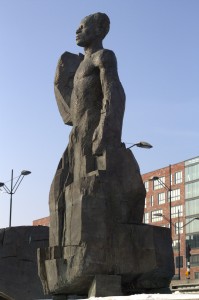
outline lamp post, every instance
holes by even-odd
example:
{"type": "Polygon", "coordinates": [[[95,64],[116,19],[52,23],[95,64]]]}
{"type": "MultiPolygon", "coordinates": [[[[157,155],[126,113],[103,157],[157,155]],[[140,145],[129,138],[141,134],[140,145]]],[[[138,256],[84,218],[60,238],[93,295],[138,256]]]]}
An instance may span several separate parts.
{"type": "Polygon", "coordinates": [[[18,177],[18,178],[14,185],[13,171],[12,169],[11,174],[11,183],[10,190],[5,183],[1,182],[0,183],[0,187],[4,187],[3,188],[7,194],[10,194],[10,208],[9,223],[9,227],[11,227],[12,210],[12,195],[16,192],[24,177],[30,174],[31,174],[31,172],[27,170],[25,170],[21,171],[21,173],[18,177]]]}
{"type": "Polygon", "coordinates": [[[135,143],[129,147],[126,148],[129,149],[135,146],[142,148],[149,149],[153,147],[152,145],[147,142],[143,141],[139,141],[141,142],[135,143]]]}
{"type": "Polygon", "coordinates": [[[162,186],[164,188],[169,192],[169,223],[171,234],[171,238],[172,236],[172,223],[171,218],[172,220],[171,215],[171,190],[172,192],[171,187],[171,165],[169,165],[169,181],[170,183],[168,187],[158,176],[155,176],[150,179],[150,181],[154,181],[157,180],[162,186]]]}
{"type": "MultiPolygon", "coordinates": [[[[178,234],[178,277],[179,281],[181,279],[180,272],[180,229],[184,228],[186,226],[191,223],[191,222],[195,220],[199,220],[199,217],[196,217],[191,220],[180,227],[179,225],[180,223],[180,212],[178,209],[178,214],[177,216],[178,220],[177,224],[174,224],[172,221],[171,224],[173,226],[178,230],[176,230],[178,234]]],[[[171,220],[167,220],[169,219],[161,213],[157,213],[153,215],[156,216],[160,216],[164,218],[165,220],[169,221],[171,220]]]]}

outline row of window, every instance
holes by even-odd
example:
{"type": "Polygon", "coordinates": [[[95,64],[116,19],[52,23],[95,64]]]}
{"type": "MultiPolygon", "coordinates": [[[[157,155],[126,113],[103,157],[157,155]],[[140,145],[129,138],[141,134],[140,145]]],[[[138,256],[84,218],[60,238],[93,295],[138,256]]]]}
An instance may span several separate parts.
{"type": "MultiPolygon", "coordinates": [[[[199,279],[199,272],[194,272],[194,279],[199,279]]],[[[179,278],[178,279],[178,274],[175,274],[172,279],[174,280],[178,280],[179,278]]]]}
{"type": "MultiPolygon", "coordinates": [[[[180,189],[176,189],[171,191],[171,196],[169,191],[167,195],[167,199],[168,203],[170,200],[170,196],[171,198],[171,202],[175,201],[180,200],[180,189]]],[[[165,192],[161,192],[163,193],[158,193],[157,197],[158,199],[158,204],[160,205],[165,203],[166,201],[166,196],[165,192]]],[[[151,195],[149,201],[149,206],[154,206],[154,197],[155,196],[151,195]]],[[[145,209],[147,206],[147,197],[145,200],[145,209]]]]}
{"type": "MultiPolygon", "coordinates": [[[[144,213],[144,217],[143,222],[147,224],[151,222],[158,222],[163,220],[164,219],[162,218],[167,219],[163,214],[163,210],[159,209],[161,210],[150,211],[152,212],[146,212],[144,213]]],[[[171,218],[183,217],[183,205],[179,205],[177,206],[173,206],[171,209],[171,218]]],[[[180,225],[176,227],[181,227],[182,225],[183,224],[178,224],[180,225]]],[[[167,221],[169,222],[168,219],[167,221]]],[[[180,223],[182,223],[181,221],[180,223]]],[[[182,230],[181,232],[183,232],[182,230]]]]}
{"type": "MultiPolygon", "coordinates": [[[[198,180],[199,178],[199,164],[197,164],[190,166],[186,166],[185,171],[185,182],[187,183],[185,187],[185,197],[186,199],[195,197],[199,196],[199,181],[197,181],[192,183],[188,183],[191,181],[198,180]]],[[[159,177],[159,179],[154,181],[153,182],[153,190],[157,190],[162,188],[165,187],[165,177],[159,177]]],[[[174,183],[177,184],[182,183],[182,171],[181,171],[174,173],[174,183]]],[[[149,190],[149,181],[147,181],[144,183],[147,193],[149,190]]],[[[172,174],[171,176],[171,185],[172,183],[172,174]]]]}
{"type": "MultiPolygon", "coordinates": [[[[199,255],[197,254],[193,255],[191,255],[190,258],[190,267],[194,267],[199,266],[199,255]]],[[[175,267],[177,268],[181,267],[179,268],[183,268],[183,256],[176,256],[175,259],[175,267]]],[[[198,275],[195,275],[195,279],[196,277],[198,275]]],[[[198,273],[199,273],[199,272],[197,272],[194,274],[198,273]]]]}
{"type": "MultiPolygon", "coordinates": [[[[159,179],[154,181],[153,182],[153,190],[162,189],[160,188],[164,187],[165,183],[165,177],[159,177],[159,179]]],[[[177,184],[182,183],[182,171],[181,171],[174,173],[174,184],[177,184]]],[[[146,191],[148,192],[149,190],[149,181],[147,181],[144,183],[146,191]]],[[[171,176],[171,185],[172,183],[172,174],[171,176]]]]}
{"type": "Polygon", "coordinates": [[[190,244],[189,245],[191,249],[194,248],[199,248],[199,234],[195,234],[191,235],[187,235],[186,238],[186,244],[190,244]]]}
{"type": "MultiPolygon", "coordinates": [[[[190,258],[190,267],[199,266],[199,254],[193,254],[195,255],[191,255],[190,258]]],[[[179,259],[180,261],[180,268],[184,267],[183,266],[183,256],[180,256],[180,260],[178,256],[175,257],[175,264],[177,269],[179,266],[179,259]]]]}

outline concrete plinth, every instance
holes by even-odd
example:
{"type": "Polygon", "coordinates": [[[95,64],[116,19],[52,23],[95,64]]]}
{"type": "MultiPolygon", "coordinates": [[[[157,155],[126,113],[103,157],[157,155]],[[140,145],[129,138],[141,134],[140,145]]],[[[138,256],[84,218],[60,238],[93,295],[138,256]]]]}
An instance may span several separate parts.
{"type": "Polygon", "coordinates": [[[61,247],[61,251],[55,251],[54,247],[45,249],[42,251],[38,251],[38,256],[40,268],[40,277],[46,292],[59,295],[77,295],[87,297],[88,295],[97,296],[121,295],[121,290],[118,285],[121,277],[122,293],[125,295],[136,293],[145,293],[159,290],[169,287],[170,282],[174,272],[173,256],[170,231],[168,228],[154,226],[142,224],[117,224],[112,235],[111,247],[110,248],[107,240],[106,248],[96,240],[95,243],[86,243],[75,246],[61,247]]]}
{"type": "Polygon", "coordinates": [[[101,297],[112,296],[117,295],[118,296],[122,295],[121,286],[121,276],[113,275],[96,275],[94,279],[88,293],[88,297],[101,297]]]}

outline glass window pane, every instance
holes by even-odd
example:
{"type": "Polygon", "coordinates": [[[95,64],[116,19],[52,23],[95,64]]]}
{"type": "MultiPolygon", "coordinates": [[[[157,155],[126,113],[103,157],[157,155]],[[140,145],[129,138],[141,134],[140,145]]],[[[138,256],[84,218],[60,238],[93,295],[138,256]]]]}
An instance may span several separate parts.
{"type": "Polygon", "coordinates": [[[149,181],[148,181],[144,182],[144,183],[146,191],[147,193],[149,190],[149,181]]]}
{"type": "Polygon", "coordinates": [[[178,231],[180,234],[183,233],[183,222],[181,222],[177,223],[179,222],[175,223],[175,234],[178,234],[178,231]]]}
{"type": "Polygon", "coordinates": [[[199,248],[199,234],[191,234],[193,235],[186,236],[186,245],[189,244],[192,250],[193,247],[194,248],[199,248]]]}
{"type": "Polygon", "coordinates": [[[178,171],[180,172],[176,172],[175,175],[175,184],[178,184],[182,182],[182,171],[178,171]]]}
{"type": "Polygon", "coordinates": [[[159,193],[158,196],[158,204],[164,204],[165,202],[165,193],[159,193]]]}
{"type": "Polygon", "coordinates": [[[186,208],[186,216],[189,216],[199,214],[199,198],[192,200],[190,200],[185,202],[186,208]]]}
{"type": "Polygon", "coordinates": [[[178,216],[178,211],[179,213],[179,217],[182,216],[183,216],[183,206],[181,205],[177,205],[179,206],[175,206],[171,207],[171,217],[173,218],[177,218],[178,216]]]}
{"type": "MultiPolygon", "coordinates": [[[[172,203],[174,201],[180,200],[180,189],[174,189],[176,190],[172,190],[171,193],[171,199],[172,203]]],[[[170,192],[168,192],[168,201],[170,201],[170,192]]]]}
{"type": "Polygon", "coordinates": [[[193,181],[194,180],[199,179],[199,164],[194,165],[190,166],[189,166],[185,168],[185,182],[193,181]]]}
{"type": "Polygon", "coordinates": [[[149,222],[149,212],[145,213],[144,214],[144,218],[143,222],[146,224],[150,223],[149,222]]]}
{"type": "Polygon", "coordinates": [[[154,181],[153,183],[153,187],[155,191],[156,190],[159,189],[164,188],[165,181],[165,177],[159,177],[159,179],[154,181]]]}
{"type": "Polygon", "coordinates": [[[199,266],[199,255],[191,255],[190,258],[190,265],[191,267],[195,266],[199,266]]]}
{"type": "Polygon", "coordinates": [[[194,272],[194,277],[195,279],[199,279],[199,272],[194,272]]]}
{"type": "Polygon", "coordinates": [[[193,182],[185,185],[185,197],[186,199],[191,198],[193,198],[199,196],[199,181],[195,182],[193,182]]]}
{"type": "Polygon", "coordinates": [[[192,165],[190,164],[195,164],[199,162],[199,157],[195,157],[197,158],[194,158],[190,160],[185,161],[185,166],[192,165]]]}
{"type": "Polygon", "coordinates": [[[164,211],[160,210],[154,210],[156,211],[152,211],[151,214],[151,222],[153,222],[162,221],[163,217],[162,216],[162,212],[164,211]],[[155,215],[157,214],[160,214],[160,216],[155,215]]]}
{"type": "MultiPolygon", "coordinates": [[[[192,220],[194,221],[190,223],[188,224],[187,224],[186,228],[186,232],[187,234],[192,233],[194,233],[199,232],[199,220],[192,220]]],[[[191,219],[186,219],[187,222],[192,219],[194,218],[189,218],[191,219]]]]}
{"type": "Polygon", "coordinates": [[[150,203],[152,207],[154,204],[154,199],[153,194],[150,198],[150,203]]]}

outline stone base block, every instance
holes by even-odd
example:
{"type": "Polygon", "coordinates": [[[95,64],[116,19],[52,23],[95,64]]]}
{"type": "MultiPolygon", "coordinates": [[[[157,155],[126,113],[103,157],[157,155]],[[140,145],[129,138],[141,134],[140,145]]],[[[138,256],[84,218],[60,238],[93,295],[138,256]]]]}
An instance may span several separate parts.
{"type": "Polygon", "coordinates": [[[116,224],[111,236],[104,244],[97,240],[82,243],[79,245],[69,245],[60,249],[59,254],[59,258],[57,258],[57,252],[47,247],[45,251],[38,251],[39,275],[46,293],[65,295],[72,295],[70,294],[85,296],[91,295],[98,296],[121,295],[119,294],[129,295],[139,290],[142,292],[160,289],[169,287],[169,285],[174,273],[174,267],[172,245],[170,230],[166,228],[142,224],[121,224],[116,224]],[[121,290],[118,286],[121,277],[121,290]]]}
{"type": "Polygon", "coordinates": [[[118,296],[122,295],[121,286],[121,276],[113,275],[96,275],[94,279],[88,293],[88,297],[99,297],[114,296],[118,296]]]}

